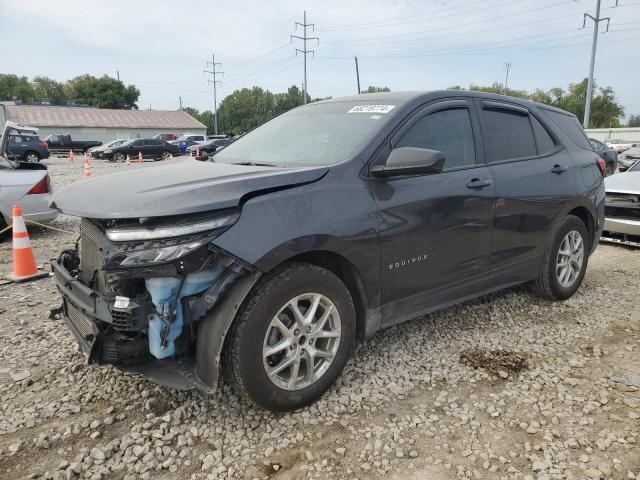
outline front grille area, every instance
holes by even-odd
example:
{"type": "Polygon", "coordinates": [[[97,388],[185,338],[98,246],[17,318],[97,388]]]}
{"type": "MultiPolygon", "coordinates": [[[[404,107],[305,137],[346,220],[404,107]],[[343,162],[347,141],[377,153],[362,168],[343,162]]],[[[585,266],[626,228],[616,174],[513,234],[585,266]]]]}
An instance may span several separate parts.
{"type": "Polygon", "coordinates": [[[113,309],[111,313],[112,319],[112,325],[115,330],[125,332],[132,331],[136,331],[135,319],[133,315],[127,311],[117,310],[113,309]]]}
{"type": "Polygon", "coordinates": [[[98,332],[97,328],[94,323],[89,320],[85,315],[70,302],[65,301],[66,312],[69,320],[85,340],[92,341],[95,336],[98,332]]]}
{"type": "Polygon", "coordinates": [[[103,255],[101,249],[101,240],[103,236],[102,232],[88,220],[83,218],[80,227],[80,268],[79,279],[84,283],[88,285],[94,277],[95,271],[101,269],[103,260],[103,255]]]}

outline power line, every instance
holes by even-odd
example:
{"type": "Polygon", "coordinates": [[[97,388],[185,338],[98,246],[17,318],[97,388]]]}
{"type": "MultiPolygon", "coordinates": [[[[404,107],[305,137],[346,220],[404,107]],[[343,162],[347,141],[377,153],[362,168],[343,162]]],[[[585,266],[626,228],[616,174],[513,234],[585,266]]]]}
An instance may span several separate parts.
{"type": "Polygon", "coordinates": [[[218,126],[217,107],[218,109],[217,100],[217,84],[221,83],[221,81],[216,79],[218,74],[224,76],[224,72],[216,71],[217,66],[221,67],[221,63],[215,62],[215,54],[212,54],[212,61],[210,62],[207,61],[207,66],[211,66],[212,70],[204,70],[205,75],[207,73],[212,75],[212,79],[207,79],[208,83],[213,85],[214,99],[214,132],[216,136],[218,133],[218,126]]]}
{"type": "Polygon", "coordinates": [[[307,40],[315,40],[319,43],[319,37],[307,37],[307,27],[312,27],[312,33],[315,29],[315,24],[306,24],[306,9],[303,15],[303,23],[295,22],[295,27],[301,26],[303,29],[303,36],[291,35],[290,40],[292,43],[294,38],[303,40],[303,49],[295,48],[296,56],[300,51],[304,58],[304,73],[303,96],[303,103],[306,104],[307,100],[308,85],[307,80],[307,56],[310,52],[315,57],[315,50],[307,50],[307,40]]]}

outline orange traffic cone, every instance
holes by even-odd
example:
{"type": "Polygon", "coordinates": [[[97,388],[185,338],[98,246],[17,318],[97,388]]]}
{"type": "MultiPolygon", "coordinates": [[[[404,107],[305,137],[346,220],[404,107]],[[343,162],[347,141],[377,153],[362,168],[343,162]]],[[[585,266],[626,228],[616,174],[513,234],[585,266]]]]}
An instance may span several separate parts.
{"type": "Polygon", "coordinates": [[[16,282],[20,282],[49,275],[46,272],[42,272],[38,270],[34,253],[28,234],[20,205],[13,205],[13,273],[7,275],[7,278],[16,282]]]}
{"type": "Polygon", "coordinates": [[[169,154],[169,159],[173,159],[174,158],[172,153],[169,154]]]}
{"type": "Polygon", "coordinates": [[[89,164],[88,160],[85,155],[84,161],[83,163],[84,175],[85,177],[89,177],[92,176],[92,173],[89,168],[89,164]]]}
{"type": "Polygon", "coordinates": [[[72,162],[76,159],[75,158],[74,154],[72,150],[71,151],[70,149],[68,158],[70,162],[72,162]]]}
{"type": "Polygon", "coordinates": [[[127,154],[126,159],[126,165],[127,167],[131,167],[130,156],[131,155],[127,154]]]}
{"type": "Polygon", "coordinates": [[[188,156],[191,157],[192,157],[192,151],[190,150],[188,150],[188,156]]]}
{"type": "Polygon", "coordinates": [[[139,164],[142,164],[143,162],[143,157],[141,152],[139,150],[138,157],[137,163],[139,164]]]}
{"type": "Polygon", "coordinates": [[[200,150],[201,149],[197,148],[196,155],[196,157],[200,157],[200,150]]]}

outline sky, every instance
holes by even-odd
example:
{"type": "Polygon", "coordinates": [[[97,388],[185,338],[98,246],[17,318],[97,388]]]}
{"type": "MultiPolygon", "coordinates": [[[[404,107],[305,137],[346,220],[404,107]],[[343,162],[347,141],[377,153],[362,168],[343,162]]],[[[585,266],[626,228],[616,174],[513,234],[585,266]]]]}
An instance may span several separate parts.
{"type": "MultiPolygon", "coordinates": [[[[354,56],[358,55],[361,87],[388,86],[392,91],[441,89],[456,85],[504,83],[509,62],[508,87],[525,90],[563,88],[588,76],[592,29],[591,20],[583,30],[583,13],[595,14],[596,0],[368,0],[185,0],[179,1],[123,0],[0,0],[0,72],[30,76],[42,75],[62,81],[84,73],[113,76],[140,88],[139,108],[176,110],[181,96],[183,105],[205,110],[213,108],[213,91],[204,72],[214,53],[219,70],[218,101],[235,90],[256,85],[277,92],[303,83],[303,56],[295,48],[303,49],[302,42],[289,35],[302,36],[303,13],[306,9],[309,37],[319,37],[308,42],[308,88],[311,97],[338,97],[357,93],[354,56]]],[[[638,82],[640,75],[640,0],[602,0],[601,17],[610,17],[609,32],[601,21],[594,77],[598,85],[612,86],[627,115],[640,113],[638,82]]]]}

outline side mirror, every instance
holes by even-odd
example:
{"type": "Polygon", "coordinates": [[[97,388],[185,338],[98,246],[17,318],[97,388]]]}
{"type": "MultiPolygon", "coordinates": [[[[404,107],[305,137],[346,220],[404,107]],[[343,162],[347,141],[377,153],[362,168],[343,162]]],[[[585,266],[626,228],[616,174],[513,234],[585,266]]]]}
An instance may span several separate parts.
{"type": "Polygon", "coordinates": [[[443,152],[435,150],[410,147],[401,147],[392,150],[385,165],[377,165],[372,168],[371,172],[374,176],[383,177],[387,177],[405,175],[417,175],[438,173],[442,171],[445,161],[445,156],[443,152]]]}

